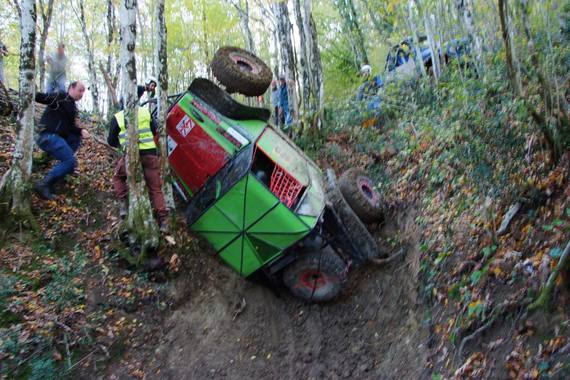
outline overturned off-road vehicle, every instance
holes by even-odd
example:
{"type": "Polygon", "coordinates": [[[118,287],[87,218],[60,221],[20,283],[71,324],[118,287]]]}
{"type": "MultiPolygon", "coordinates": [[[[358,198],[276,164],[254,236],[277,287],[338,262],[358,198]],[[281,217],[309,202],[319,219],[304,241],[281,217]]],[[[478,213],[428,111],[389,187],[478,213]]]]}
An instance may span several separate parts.
{"type": "MultiPolygon", "coordinates": [[[[353,169],[342,175],[338,183],[332,171],[325,177],[319,168],[290,139],[269,123],[270,113],[267,109],[248,107],[237,102],[218,86],[207,79],[196,78],[185,93],[178,97],[168,112],[167,123],[169,161],[175,177],[174,186],[186,204],[188,225],[211,244],[221,259],[243,277],[262,274],[284,283],[294,294],[306,300],[323,301],[332,299],[341,292],[351,266],[358,265],[378,255],[376,243],[362,222],[378,222],[382,217],[380,196],[363,172],[353,169]]],[[[213,72],[222,84],[231,87],[231,91],[256,96],[265,92],[271,79],[270,71],[262,61],[243,50],[235,48],[221,48],[215,59],[222,59],[223,65],[215,60],[212,64],[213,72]]]]}

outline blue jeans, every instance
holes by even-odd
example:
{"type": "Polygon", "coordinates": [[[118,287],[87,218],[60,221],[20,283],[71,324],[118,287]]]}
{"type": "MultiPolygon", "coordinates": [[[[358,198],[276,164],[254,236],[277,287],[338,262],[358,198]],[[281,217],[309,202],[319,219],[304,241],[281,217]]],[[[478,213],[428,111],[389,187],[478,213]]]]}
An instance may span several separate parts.
{"type": "Polygon", "coordinates": [[[46,176],[44,180],[45,183],[50,184],[54,183],[62,179],[67,175],[72,173],[77,165],[77,161],[75,157],[75,153],[80,146],[81,138],[79,135],[70,134],[68,137],[64,138],[57,134],[46,132],[42,132],[37,141],[38,146],[52,157],[56,159],[60,162],[54,166],[46,176]]]}
{"type": "Polygon", "coordinates": [[[50,81],[50,80],[47,81],[46,92],[47,94],[58,92],[66,93],[67,89],[65,85],[66,79],[65,75],[55,79],[50,81]]]}

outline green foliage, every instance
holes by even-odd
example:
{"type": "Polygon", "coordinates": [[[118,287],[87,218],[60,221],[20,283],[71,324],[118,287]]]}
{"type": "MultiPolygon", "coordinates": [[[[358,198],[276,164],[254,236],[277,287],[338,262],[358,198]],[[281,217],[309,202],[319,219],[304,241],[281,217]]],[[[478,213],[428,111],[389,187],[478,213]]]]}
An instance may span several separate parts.
{"type": "Polygon", "coordinates": [[[76,250],[71,258],[67,257],[60,258],[57,262],[49,267],[49,271],[51,275],[51,281],[46,285],[44,295],[44,300],[49,303],[55,305],[60,311],[67,307],[76,305],[84,299],[83,289],[80,285],[82,284],[82,276],[87,260],[85,255],[81,250],[76,250]]]}
{"type": "MultiPolygon", "coordinates": [[[[72,252],[59,257],[56,252],[40,240],[32,244],[32,249],[38,260],[30,265],[17,276],[13,276],[0,272],[0,357],[3,357],[3,362],[0,366],[0,377],[39,379],[52,379],[61,378],[60,374],[61,366],[54,359],[53,351],[56,346],[57,331],[60,326],[47,327],[40,333],[31,333],[22,322],[22,317],[9,311],[21,309],[22,301],[22,291],[16,292],[15,288],[18,281],[18,289],[23,288],[35,291],[40,296],[33,302],[38,302],[44,312],[56,316],[66,310],[76,309],[83,310],[85,297],[83,281],[88,261],[84,252],[77,248],[72,252]],[[28,273],[37,273],[37,269],[41,262],[41,275],[33,278],[28,278],[28,273]]],[[[76,344],[81,345],[87,343],[84,337],[76,339],[76,344]]]]}
{"type": "Polygon", "coordinates": [[[0,272],[0,328],[4,328],[9,326],[13,323],[19,320],[19,317],[13,314],[8,308],[9,302],[9,298],[17,292],[14,288],[14,285],[16,281],[13,277],[0,272]]]}
{"type": "Polygon", "coordinates": [[[485,310],[485,308],[484,304],[477,302],[468,306],[467,315],[468,318],[475,318],[473,317],[481,318],[485,310]]]}
{"type": "Polygon", "coordinates": [[[47,353],[32,361],[29,366],[30,368],[30,375],[29,380],[50,380],[58,378],[56,366],[52,357],[51,353],[47,353]]]}
{"type": "Polygon", "coordinates": [[[549,253],[550,257],[555,258],[557,259],[561,257],[563,250],[559,247],[554,247],[550,249],[549,253]]]}
{"type": "Polygon", "coordinates": [[[48,379],[54,379],[58,377],[53,359],[51,353],[48,349],[53,343],[50,339],[41,335],[36,335],[28,336],[27,332],[23,329],[21,325],[17,324],[7,329],[0,329],[0,354],[3,358],[2,366],[0,364],[0,377],[5,378],[48,379]]]}

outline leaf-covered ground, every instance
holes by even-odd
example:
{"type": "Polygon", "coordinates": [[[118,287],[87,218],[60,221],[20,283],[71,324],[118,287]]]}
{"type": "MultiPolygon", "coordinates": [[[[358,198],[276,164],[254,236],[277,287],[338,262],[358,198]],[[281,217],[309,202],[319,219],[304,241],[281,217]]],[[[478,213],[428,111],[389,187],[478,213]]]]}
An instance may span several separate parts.
{"type": "MultiPolygon", "coordinates": [[[[416,222],[421,232],[421,291],[429,309],[427,320],[432,332],[430,365],[434,378],[567,378],[570,373],[570,306],[568,273],[563,273],[558,279],[550,307],[531,312],[527,310],[554,269],[570,237],[570,153],[566,152],[558,164],[553,166],[545,145],[522,104],[510,98],[504,86],[490,78],[485,81],[471,79],[459,84],[456,78],[445,78],[436,86],[421,81],[408,87],[387,88],[379,127],[366,130],[357,119],[341,121],[336,134],[315,145],[304,143],[322,157],[322,166],[333,162],[337,170],[364,165],[378,180],[387,205],[394,214],[413,207],[417,213],[416,222]],[[516,205],[520,208],[506,229],[501,231],[501,224],[508,211],[516,205]]],[[[397,242],[407,241],[404,230],[392,237],[397,242]]],[[[346,109],[341,116],[351,114],[346,109]]]]}
{"type": "MultiPolygon", "coordinates": [[[[114,359],[125,347],[152,342],[154,330],[160,323],[172,300],[163,292],[165,275],[155,276],[131,270],[122,258],[127,250],[118,242],[117,229],[119,223],[111,185],[113,157],[107,148],[90,139],[79,149],[77,172],[56,188],[57,199],[50,201],[42,200],[33,195],[33,210],[42,230],[37,233],[23,229],[5,235],[0,254],[0,378],[54,378],[96,368],[97,364],[114,359]]],[[[2,119],[0,168],[3,174],[6,170],[13,140],[11,125],[7,119],[2,119]]],[[[34,155],[34,180],[40,178],[53,163],[37,151],[34,155]]],[[[169,274],[176,274],[178,262],[175,246],[163,258],[171,265],[169,274]]],[[[124,357],[125,364],[136,378],[141,368],[124,357]]],[[[182,230],[176,238],[192,245],[192,240],[182,230]]]]}
{"type": "MultiPolygon", "coordinates": [[[[389,105],[384,110],[387,120],[378,127],[363,128],[355,122],[327,130],[323,140],[302,138],[298,143],[313,155],[323,168],[332,167],[339,173],[352,166],[365,167],[384,193],[388,223],[382,228],[383,243],[393,248],[413,247],[405,261],[394,266],[356,271],[344,297],[329,305],[306,305],[278,290],[274,293],[239,279],[196,242],[182,223],[174,230],[175,244],[163,247],[160,253],[170,268],[159,274],[131,271],[121,258],[128,252],[117,237],[118,218],[111,186],[113,159],[107,148],[91,140],[80,149],[78,172],[57,190],[58,199],[48,202],[33,197],[33,209],[41,227],[41,234],[22,229],[5,234],[0,252],[0,376],[7,378],[89,377],[94,374],[111,378],[208,378],[285,376],[308,378],[356,377],[361,378],[403,377],[460,378],[568,378],[570,363],[568,273],[563,273],[552,296],[552,306],[530,313],[527,308],[551,273],[570,235],[569,154],[553,166],[542,142],[519,103],[492,97],[487,87],[468,82],[463,86],[401,89],[392,101],[415,95],[414,112],[403,112],[389,105]],[[518,202],[520,208],[502,235],[498,233],[503,217],[518,202]]],[[[6,171],[12,138],[11,124],[3,118],[0,127],[0,172],[6,171]]],[[[47,171],[51,163],[38,152],[35,157],[34,180],[47,171]]]]}

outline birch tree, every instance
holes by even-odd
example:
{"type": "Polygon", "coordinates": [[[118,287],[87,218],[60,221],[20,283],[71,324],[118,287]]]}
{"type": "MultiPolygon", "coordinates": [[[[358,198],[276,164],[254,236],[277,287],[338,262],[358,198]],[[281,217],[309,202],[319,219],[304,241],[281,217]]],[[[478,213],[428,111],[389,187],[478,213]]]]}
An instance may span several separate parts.
{"type": "Polygon", "coordinates": [[[4,83],[5,81],[4,68],[4,57],[7,53],[7,49],[5,44],[3,43],[1,39],[0,40],[0,82],[4,83]]]}
{"type": "Polygon", "coordinates": [[[229,0],[229,2],[237,11],[243,33],[245,44],[245,49],[255,54],[256,52],[253,37],[250,26],[250,13],[249,0],[244,0],[242,5],[242,0],[229,0]]]}
{"type": "Polygon", "coordinates": [[[408,21],[409,27],[412,33],[412,36],[415,54],[414,54],[416,66],[420,73],[424,76],[426,75],[426,70],[423,61],[420,46],[420,35],[415,20],[417,16],[417,9],[415,0],[409,0],[408,5],[408,21]]]}
{"type": "Polygon", "coordinates": [[[531,81],[530,73],[536,75],[540,88],[540,95],[544,104],[544,116],[535,109],[528,98],[528,91],[525,92],[527,107],[544,136],[545,140],[548,144],[550,149],[553,162],[557,163],[565,148],[564,141],[570,141],[570,122],[562,94],[558,92],[556,88],[547,74],[544,67],[539,58],[534,37],[532,32],[530,18],[530,5],[528,0],[519,0],[518,7],[522,20],[524,33],[527,40],[527,45],[530,56],[531,70],[524,70],[531,81]]]}
{"type": "Polygon", "coordinates": [[[144,252],[151,247],[155,247],[158,243],[158,229],[152,214],[150,201],[147,194],[143,176],[138,145],[138,105],[135,50],[136,42],[136,24],[137,0],[122,0],[120,8],[120,31],[121,35],[120,54],[123,81],[122,92],[125,103],[124,115],[127,130],[126,153],[125,161],[129,191],[129,204],[127,222],[127,226],[133,239],[141,245],[142,252],[140,259],[144,259],[144,252]]]}
{"type": "Polygon", "coordinates": [[[16,130],[17,134],[13,156],[10,169],[6,172],[0,181],[0,206],[3,210],[2,215],[10,213],[17,219],[26,220],[33,224],[34,220],[30,210],[29,183],[32,166],[32,157],[34,142],[34,108],[35,86],[35,55],[36,33],[36,9],[35,0],[22,0],[20,6],[20,29],[21,33],[20,46],[19,93],[20,105],[18,113],[16,130]]]}
{"type": "Polygon", "coordinates": [[[392,25],[388,22],[385,19],[380,13],[376,6],[371,4],[370,0],[361,0],[361,1],[369,16],[373,26],[376,31],[380,37],[384,39],[393,31],[392,25]]]}
{"type": "Polygon", "coordinates": [[[271,8],[267,4],[264,0],[254,0],[255,7],[261,14],[263,18],[262,20],[257,20],[265,30],[270,32],[271,36],[270,50],[271,52],[270,65],[273,72],[276,77],[280,76],[279,75],[279,54],[280,54],[278,46],[279,45],[278,40],[276,19],[271,8]]]}
{"type": "MultiPolygon", "coordinates": [[[[137,35],[140,41],[140,45],[143,49],[146,45],[145,30],[143,20],[140,13],[140,9],[137,8],[137,20],[140,32],[137,35]]],[[[143,78],[146,78],[148,76],[148,72],[147,55],[141,52],[138,56],[142,58],[142,68],[141,68],[143,78]]]]}
{"type": "Polygon", "coordinates": [[[468,35],[472,40],[474,44],[475,55],[476,59],[475,61],[477,66],[481,67],[483,63],[482,59],[483,49],[483,43],[482,39],[480,35],[476,30],[474,25],[473,16],[473,0],[456,0],[456,7],[459,14],[461,18],[468,35]]]}
{"type": "Polygon", "coordinates": [[[273,10],[277,23],[277,34],[279,39],[280,61],[280,75],[286,79],[287,83],[289,108],[294,121],[298,115],[296,106],[297,104],[297,98],[295,89],[296,77],[294,54],[292,39],[292,26],[290,20],[286,1],[280,1],[272,4],[273,10]]]}
{"type": "Polygon", "coordinates": [[[115,34],[115,8],[112,0],[107,0],[107,11],[106,15],[107,33],[106,45],[107,51],[108,56],[106,64],[106,74],[104,73],[102,74],[110,77],[104,80],[108,83],[107,89],[108,99],[108,111],[112,110],[118,103],[116,99],[116,95],[114,89],[115,85],[110,78],[112,67],[113,62],[112,45],[114,40],[115,34]],[[109,84],[110,81],[111,87],[109,84]]]}
{"type": "Polygon", "coordinates": [[[368,55],[366,50],[364,37],[357,14],[355,5],[353,0],[334,0],[334,4],[338,10],[344,25],[355,59],[354,65],[358,69],[362,64],[369,63],[368,55]]]}
{"type": "Polygon", "coordinates": [[[164,10],[165,6],[165,0],[156,0],[156,40],[155,65],[158,71],[157,98],[157,130],[159,137],[161,165],[161,169],[163,181],[163,190],[168,208],[171,210],[175,209],[171,180],[170,168],[168,164],[168,154],[166,124],[166,118],[168,106],[168,82],[167,37],[167,30],[164,10]]]}
{"type": "Polygon", "coordinates": [[[300,48],[298,61],[298,65],[300,72],[301,79],[300,80],[301,85],[300,89],[301,105],[299,116],[300,122],[309,111],[309,104],[311,92],[311,85],[309,76],[310,74],[307,59],[306,35],[304,32],[304,28],[303,15],[301,11],[301,0],[293,0],[293,6],[296,22],[299,32],[299,42],[300,48]]]}
{"type": "Polygon", "coordinates": [[[39,77],[40,86],[39,86],[42,92],[45,88],[45,51],[48,33],[51,22],[53,11],[53,6],[54,0],[48,0],[46,5],[44,0],[38,0],[38,4],[40,8],[40,14],[42,23],[42,27],[40,31],[39,48],[38,55],[39,73],[40,79],[39,77]]]}
{"type": "Polygon", "coordinates": [[[90,85],[90,90],[92,97],[93,105],[93,109],[97,114],[99,111],[99,98],[97,77],[97,73],[94,55],[94,50],[93,41],[87,28],[84,6],[84,0],[79,0],[79,14],[74,10],[79,20],[85,45],[88,61],[88,70],[90,85]]]}
{"type": "MultiPolygon", "coordinates": [[[[210,51],[208,41],[208,37],[206,29],[207,22],[206,5],[206,0],[201,0],[201,24],[202,28],[201,43],[201,50],[204,52],[205,62],[210,62],[210,51]]],[[[206,65],[207,69],[208,77],[212,79],[212,75],[210,65],[206,65]]]]}
{"type": "Polygon", "coordinates": [[[441,72],[441,68],[440,57],[439,52],[433,29],[430,17],[425,9],[422,9],[425,30],[430,50],[433,77],[436,82],[438,81],[441,72]]]}
{"type": "Polygon", "coordinates": [[[324,98],[323,72],[315,23],[312,14],[312,0],[303,0],[303,5],[301,8],[301,0],[295,0],[295,10],[297,22],[299,30],[301,51],[299,60],[301,68],[303,84],[303,106],[305,115],[310,127],[320,129],[322,125],[322,114],[324,98]]]}
{"type": "Polygon", "coordinates": [[[506,55],[506,60],[508,75],[512,90],[514,91],[515,95],[519,96],[523,93],[519,85],[520,81],[517,77],[517,71],[514,64],[512,49],[512,43],[511,36],[509,31],[508,14],[508,7],[507,0],[498,0],[499,16],[502,37],[504,44],[506,55]]]}

